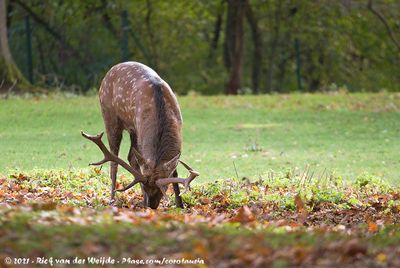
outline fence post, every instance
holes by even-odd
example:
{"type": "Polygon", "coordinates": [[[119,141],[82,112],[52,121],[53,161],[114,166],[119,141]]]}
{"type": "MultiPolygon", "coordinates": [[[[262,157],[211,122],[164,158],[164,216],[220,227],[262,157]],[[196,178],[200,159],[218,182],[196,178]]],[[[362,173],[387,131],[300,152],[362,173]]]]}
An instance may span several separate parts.
{"type": "Polygon", "coordinates": [[[29,16],[25,16],[25,22],[26,42],[27,60],[27,64],[28,78],[30,83],[32,84],[33,82],[33,70],[32,55],[32,51],[31,32],[30,18],[29,16]]]}
{"type": "Polygon", "coordinates": [[[303,89],[301,73],[301,66],[300,49],[300,43],[298,39],[296,37],[294,46],[295,45],[296,63],[296,74],[297,78],[298,90],[302,91],[303,89]]]}
{"type": "Polygon", "coordinates": [[[128,46],[128,39],[129,27],[128,14],[127,10],[124,10],[121,15],[121,19],[122,35],[121,45],[122,61],[127,61],[129,57],[128,46]]]}

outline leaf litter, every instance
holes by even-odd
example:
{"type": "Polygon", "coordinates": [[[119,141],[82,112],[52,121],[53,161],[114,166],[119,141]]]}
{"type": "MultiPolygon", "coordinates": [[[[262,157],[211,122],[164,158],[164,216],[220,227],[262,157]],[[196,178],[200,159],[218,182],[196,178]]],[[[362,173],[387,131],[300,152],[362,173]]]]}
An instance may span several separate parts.
{"type": "MultiPolygon", "coordinates": [[[[143,208],[141,193],[133,191],[120,194],[113,206],[109,205],[109,194],[107,177],[99,170],[94,169],[87,174],[55,172],[27,174],[13,173],[7,176],[0,176],[0,248],[0,259],[9,256],[21,257],[50,256],[69,257],[76,256],[133,256],[138,258],[155,257],[203,258],[207,266],[230,267],[263,267],[267,265],[296,266],[400,267],[400,190],[369,177],[358,178],[355,183],[344,185],[333,180],[323,184],[316,180],[305,183],[303,179],[285,176],[257,181],[228,179],[216,181],[195,187],[183,197],[186,207],[182,210],[174,208],[171,189],[171,200],[163,200],[158,210],[143,208]]],[[[130,178],[122,179],[125,184],[130,178]]]]}

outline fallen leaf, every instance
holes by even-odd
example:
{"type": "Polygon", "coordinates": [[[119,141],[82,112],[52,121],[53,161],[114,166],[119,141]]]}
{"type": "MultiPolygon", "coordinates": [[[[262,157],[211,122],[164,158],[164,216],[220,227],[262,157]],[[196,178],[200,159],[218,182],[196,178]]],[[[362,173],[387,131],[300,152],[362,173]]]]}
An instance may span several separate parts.
{"type": "Polygon", "coordinates": [[[368,224],[368,232],[372,233],[376,233],[378,230],[378,225],[375,223],[371,221],[369,221],[368,224]]]}
{"type": "Polygon", "coordinates": [[[383,253],[379,253],[376,257],[376,260],[381,263],[386,263],[387,261],[387,255],[383,253]]]}
{"type": "Polygon", "coordinates": [[[238,209],[238,211],[236,215],[232,218],[231,218],[230,222],[238,222],[243,224],[253,222],[255,221],[255,218],[253,214],[249,208],[245,205],[238,209]]]}
{"type": "Polygon", "coordinates": [[[305,220],[306,221],[308,214],[307,210],[305,209],[305,205],[299,194],[298,193],[295,197],[295,202],[296,208],[298,215],[297,214],[297,219],[300,224],[304,224],[305,220]]]}
{"type": "Polygon", "coordinates": [[[301,213],[305,208],[305,207],[304,203],[299,194],[298,193],[295,197],[294,201],[295,201],[296,208],[297,212],[301,213]]]}
{"type": "Polygon", "coordinates": [[[356,239],[353,239],[349,241],[344,245],[344,252],[349,256],[354,256],[360,254],[365,255],[367,252],[367,246],[363,243],[360,241],[356,239]]]}

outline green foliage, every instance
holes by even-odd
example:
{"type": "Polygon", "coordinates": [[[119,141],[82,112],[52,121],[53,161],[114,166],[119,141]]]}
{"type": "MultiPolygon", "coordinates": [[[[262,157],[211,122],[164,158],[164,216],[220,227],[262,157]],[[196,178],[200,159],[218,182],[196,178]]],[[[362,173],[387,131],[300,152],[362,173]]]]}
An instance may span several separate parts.
{"type": "Polygon", "coordinates": [[[371,174],[366,174],[364,173],[357,177],[355,181],[356,185],[360,187],[361,188],[369,189],[372,190],[378,188],[383,191],[384,191],[391,187],[380,178],[375,177],[370,175],[371,174]]]}
{"type": "MultiPolygon", "coordinates": [[[[203,184],[195,183],[191,191],[183,195],[184,202],[191,206],[210,204],[230,209],[235,209],[243,206],[265,202],[283,210],[295,210],[297,206],[295,200],[295,196],[299,195],[304,203],[311,209],[316,206],[326,203],[332,204],[343,209],[362,206],[370,206],[369,202],[375,202],[376,196],[388,193],[395,193],[399,191],[398,186],[391,186],[380,178],[365,174],[370,181],[374,181],[373,187],[360,187],[358,179],[353,182],[341,183],[339,178],[330,177],[325,183],[321,183],[321,178],[310,176],[306,180],[303,174],[294,175],[288,178],[284,173],[277,173],[272,180],[267,177],[252,181],[229,178],[203,184]]],[[[33,193],[43,193],[43,201],[50,197],[52,202],[77,206],[88,206],[96,208],[101,208],[106,204],[109,197],[109,189],[110,181],[107,174],[96,168],[89,170],[71,170],[67,171],[59,170],[34,170],[30,172],[12,171],[4,178],[0,177],[0,184],[7,185],[13,191],[21,191],[33,193]]],[[[118,197],[120,206],[127,206],[127,197],[131,194],[127,193],[118,193],[118,197]]],[[[390,208],[397,209],[400,200],[385,200],[385,204],[390,208]]],[[[131,182],[124,174],[119,177],[120,184],[131,182]]],[[[29,196],[24,202],[37,201],[29,196]]],[[[142,193],[138,191],[134,194],[135,198],[142,193]]],[[[3,188],[3,195],[6,190],[3,188]]]]}
{"type": "MultiPolygon", "coordinates": [[[[33,20],[32,32],[35,80],[37,84],[73,91],[85,91],[93,87],[97,88],[105,72],[113,65],[122,60],[123,27],[128,27],[128,59],[142,62],[156,69],[175,91],[182,95],[194,91],[203,94],[222,94],[227,78],[227,71],[224,66],[223,47],[225,40],[226,14],[227,3],[219,1],[179,1],[172,3],[160,0],[136,1],[47,1],[23,1],[59,38],[52,35],[40,22],[33,20]],[[215,36],[215,24],[220,13],[222,21],[217,47],[213,49],[211,45],[215,36]],[[125,9],[128,13],[129,23],[122,27],[121,14],[125,9]]],[[[297,90],[295,40],[299,41],[302,80],[306,91],[332,91],[332,85],[352,91],[399,91],[398,67],[399,52],[388,35],[384,24],[368,10],[366,3],[335,1],[312,1],[250,0],[250,4],[260,32],[262,56],[260,71],[260,88],[262,92],[291,92],[297,90]]],[[[17,1],[10,1],[9,17],[10,47],[19,66],[26,66],[26,40],[23,18],[27,13],[17,1]]],[[[245,47],[241,93],[250,93],[252,85],[253,44],[251,29],[245,19],[244,36],[245,47]]],[[[385,18],[398,39],[399,11],[399,1],[383,0],[375,2],[375,7],[385,18]]]]}
{"type": "MultiPolygon", "coordinates": [[[[337,179],[333,179],[321,184],[321,178],[311,177],[305,181],[300,174],[288,178],[284,173],[276,174],[273,180],[267,178],[258,180],[251,184],[245,180],[231,179],[220,180],[202,185],[194,186],[193,191],[182,195],[185,203],[192,206],[213,200],[220,202],[224,206],[233,209],[262,200],[285,210],[294,210],[296,206],[294,200],[295,194],[300,193],[303,199],[310,207],[323,203],[335,204],[342,209],[349,209],[355,206],[365,206],[359,199],[368,194],[373,194],[378,191],[392,192],[396,189],[378,178],[364,174],[374,181],[374,186],[370,188],[360,187],[358,178],[354,183],[339,184],[337,179]]],[[[52,201],[66,203],[76,206],[102,207],[106,204],[109,193],[110,181],[107,173],[95,169],[75,171],[51,170],[36,170],[26,173],[16,170],[9,172],[8,179],[17,183],[22,190],[30,192],[39,188],[48,189],[58,189],[60,196],[79,193],[89,194],[91,200],[79,198],[70,198],[58,200],[55,196],[52,201]]],[[[123,206],[127,205],[128,199],[126,194],[120,194],[116,204],[123,206]]],[[[129,182],[129,178],[122,174],[119,179],[120,183],[125,184],[129,182]]],[[[388,206],[396,208],[399,204],[398,200],[392,200],[388,206]]],[[[169,201],[173,203],[173,196],[171,195],[169,201]]]]}

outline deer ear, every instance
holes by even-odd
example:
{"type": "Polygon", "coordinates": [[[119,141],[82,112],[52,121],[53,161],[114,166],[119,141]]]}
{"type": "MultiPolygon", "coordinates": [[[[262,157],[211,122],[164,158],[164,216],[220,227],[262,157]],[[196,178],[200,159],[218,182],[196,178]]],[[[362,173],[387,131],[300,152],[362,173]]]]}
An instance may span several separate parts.
{"type": "Polygon", "coordinates": [[[174,169],[177,166],[180,155],[180,154],[179,152],[176,156],[166,163],[164,163],[164,168],[168,170],[174,169]]]}

